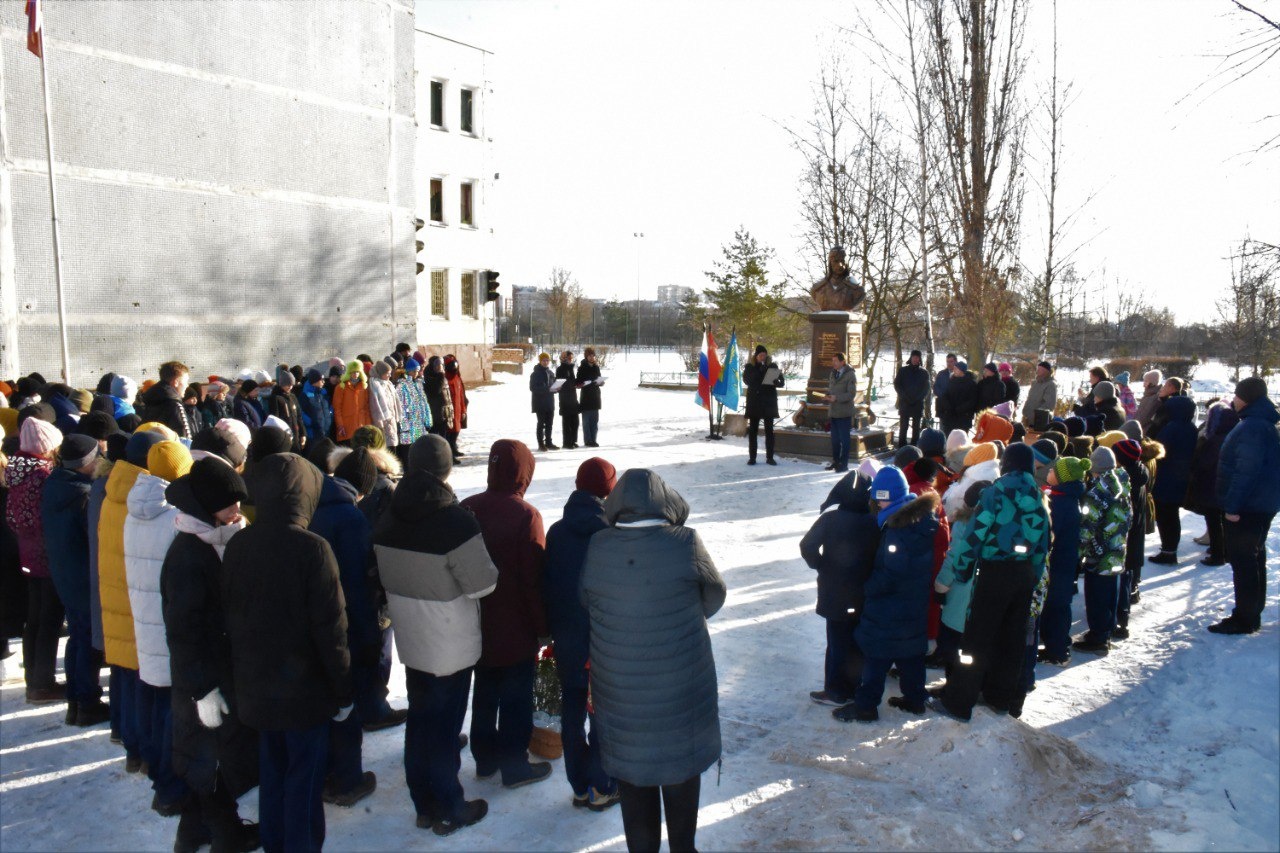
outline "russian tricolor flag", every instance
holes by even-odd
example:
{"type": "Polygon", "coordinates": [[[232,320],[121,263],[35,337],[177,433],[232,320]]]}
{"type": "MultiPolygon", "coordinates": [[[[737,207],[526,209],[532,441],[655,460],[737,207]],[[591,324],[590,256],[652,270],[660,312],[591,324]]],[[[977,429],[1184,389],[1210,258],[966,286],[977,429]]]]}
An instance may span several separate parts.
{"type": "Polygon", "coordinates": [[[711,406],[713,386],[720,380],[723,368],[720,361],[712,332],[709,326],[705,329],[704,340],[699,358],[699,371],[698,390],[695,398],[698,405],[710,411],[711,406]]]}

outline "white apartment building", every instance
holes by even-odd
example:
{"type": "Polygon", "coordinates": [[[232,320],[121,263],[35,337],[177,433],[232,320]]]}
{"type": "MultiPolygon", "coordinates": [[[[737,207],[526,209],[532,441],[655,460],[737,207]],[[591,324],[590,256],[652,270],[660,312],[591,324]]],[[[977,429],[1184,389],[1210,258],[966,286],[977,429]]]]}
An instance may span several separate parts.
{"type": "Polygon", "coordinates": [[[693,296],[694,292],[692,288],[678,285],[664,285],[657,288],[657,302],[665,304],[679,304],[687,301],[693,296]]]}
{"type": "Polygon", "coordinates": [[[495,256],[494,185],[498,175],[493,155],[491,109],[493,88],[489,75],[492,58],[490,51],[421,29],[415,31],[415,82],[417,129],[414,164],[415,216],[425,224],[416,234],[423,245],[416,258],[425,268],[417,277],[417,341],[431,354],[456,352],[467,378],[489,377],[488,344],[493,343],[496,302],[486,301],[486,270],[499,269],[495,256]]]}

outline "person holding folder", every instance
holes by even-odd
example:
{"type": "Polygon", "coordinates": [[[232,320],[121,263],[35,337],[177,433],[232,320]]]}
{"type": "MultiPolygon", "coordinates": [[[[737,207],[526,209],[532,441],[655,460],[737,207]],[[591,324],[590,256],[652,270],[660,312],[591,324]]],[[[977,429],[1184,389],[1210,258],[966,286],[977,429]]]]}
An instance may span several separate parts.
{"type": "Polygon", "coordinates": [[[544,351],[538,358],[538,364],[532,371],[529,382],[532,410],[537,419],[537,445],[539,451],[560,449],[552,443],[551,432],[555,411],[555,394],[558,389],[555,385],[556,380],[550,368],[550,355],[544,351]]]}
{"type": "Polygon", "coordinates": [[[578,405],[580,414],[585,447],[599,447],[597,440],[598,434],[599,414],[602,407],[600,390],[605,381],[602,377],[595,350],[588,346],[584,351],[584,357],[577,370],[576,380],[581,392],[578,405]]]}
{"type": "Polygon", "coordinates": [[[770,358],[766,347],[761,344],[756,346],[752,360],[743,370],[742,381],[746,391],[746,415],[748,422],[749,465],[756,465],[758,432],[762,420],[764,425],[765,439],[766,464],[777,465],[774,455],[775,443],[773,425],[778,416],[777,389],[783,386],[785,380],[780,369],[770,358]]]}

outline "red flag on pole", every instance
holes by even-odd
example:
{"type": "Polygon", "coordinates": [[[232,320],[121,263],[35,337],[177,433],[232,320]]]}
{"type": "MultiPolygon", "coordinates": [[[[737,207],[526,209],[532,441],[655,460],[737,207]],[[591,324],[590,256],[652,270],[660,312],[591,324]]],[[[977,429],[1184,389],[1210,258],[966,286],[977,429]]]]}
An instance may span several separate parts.
{"type": "Polygon", "coordinates": [[[38,57],[42,57],[42,20],[40,0],[26,0],[26,14],[29,20],[27,38],[27,49],[38,57]]]}

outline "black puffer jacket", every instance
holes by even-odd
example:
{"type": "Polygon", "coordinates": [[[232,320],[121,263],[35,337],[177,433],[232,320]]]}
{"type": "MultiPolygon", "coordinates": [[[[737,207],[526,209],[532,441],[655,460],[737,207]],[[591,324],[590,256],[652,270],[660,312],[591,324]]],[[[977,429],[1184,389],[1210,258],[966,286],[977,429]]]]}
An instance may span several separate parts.
{"type": "Polygon", "coordinates": [[[801,555],[808,566],[817,571],[817,615],[829,620],[857,623],[860,619],[865,598],[864,585],[872,569],[880,538],[876,517],[869,510],[871,480],[864,474],[852,470],[835,486],[823,506],[837,505],[838,510],[821,514],[800,542],[801,555]]]}
{"type": "Polygon", "coordinates": [[[578,364],[576,379],[578,383],[585,383],[580,393],[579,404],[579,411],[598,411],[602,408],[601,393],[601,387],[593,382],[601,377],[601,370],[598,364],[592,364],[584,360],[578,364]]]}
{"type": "Polygon", "coordinates": [[[192,438],[195,432],[188,420],[186,409],[183,405],[180,393],[170,385],[157,383],[140,396],[141,408],[138,413],[144,422],[157,422],[165,425],[177,433],[179,437],[192,438]]]}
{"type": "Polygon", "coordinates": [[[753,360],[742,370],[742,381],[746,391],[746,401],[745,414],[747,418],[775,419],[779,417],[777,389],[783,385],[784,378],[780,370],[777,379],[770,383],[763,382],[765,375],[770,368],[778,369],[774,362],[768,360],[763,365],[753,360]]]}
{"type": "Polygon", "coordinates": [[[306,435],[297,398],[293,393],[277,389],[271,396],[268,407],[269,413],[283,420],[287,425],[291,433],[291,449],[293,453],[301,454],[303,441],[306,435]]]}
{"type": "Polygon", "coordinates": [[[580,411],[576,384],[575,369],[573,363],[562,363],[557,366],[555,376],[558,379],[566,380],[557,393],[560,412],[561,416],[570,415],[576,415],[580,411]]]}
{"type": "MultiPolygon", "coordinates": [[[[214,547],[192,533],[178,530],[162,566],[160,581],[172,680],[173,760],[175,768],[193,790],[212,792],[219,770],[236,797],[256,785],[258,774],[258,733],[239,722],[232,678],[230,645],[226,635],[221,586],[222,561],[214,547]],[[195,702],[217,688],[231,709],[217,729],[208,729],[201,724],[195,702]]],[[[190,487],[188,477],[181,477],[166,487],[165,499],[183,514],[215,527],[214,519],[199,505],[190,487]]]]}
{"type": "Polygon", "coordinates": [[[723,606],[727,587],[694,530],[684,527],[689,511],[688,503],[649,469],[632,469],[623,474],[604,506],[611,527],[592,535],[582,573],[581,596],[591,622],[591,687],[601,736],[603,768],[611,776],[638,786],[673,785],[695,777],[717,761],[721,752],[716,669],[706,620],[723,606]]]}
{"type": "Polygon", "coordinates": [[[293,453],[276,454],[257,462],[246,482],[255,508],[255,523],[232,539],[224,555],[224,596],[240,719],[248,725],[266,731],[298,730],[318,726],[352,701],[345,607],[336,559],[326,540],[306,529],[318,504],[323,476],[315,466],[293,453]]]}

